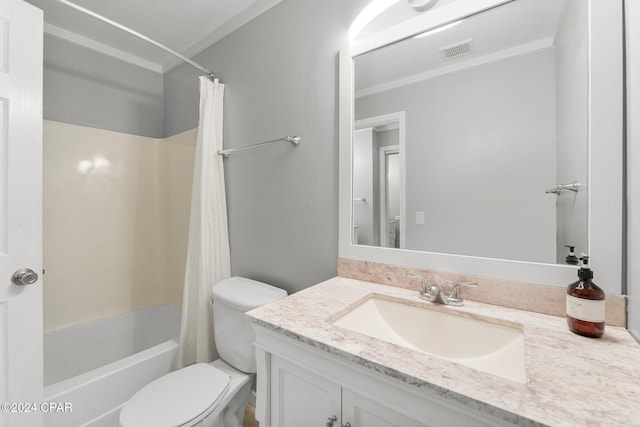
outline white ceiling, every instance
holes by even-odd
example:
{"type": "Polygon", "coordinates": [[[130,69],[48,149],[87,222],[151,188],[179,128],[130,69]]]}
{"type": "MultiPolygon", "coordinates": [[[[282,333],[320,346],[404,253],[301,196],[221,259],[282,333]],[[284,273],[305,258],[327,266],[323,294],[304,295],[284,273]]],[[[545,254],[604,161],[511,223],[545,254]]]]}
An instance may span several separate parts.
{"type": "MultiPolygon", "coordinates": [[[[119,23],[160,43],[186,56],[191,57],[280,2],[279,0],[70,0],[74,3],[119,23]]],[[[148,43],[142,41],[120,30],[53,0],[25,0],[44,10],[45,24],[45,33],[116,57],[122,60],[162,73],[168,71],[181,63],[179,59],[148,43]]]]}
{"type": "Polygon", "coordinates": [[[355,84],[356,96],[363,96],[433,77],[439,75],[507,57],[553,46],[562,20],[565,2],[557,0],[516,0],[509,3],[464,19],[459,24],[440,32],[435,32],[420,38],[411,38],[362,55],[355,59],[355,84]],[[440,48],[468,39],[472,39],[473,53],[447,60],[440,55],[440,48]]]}

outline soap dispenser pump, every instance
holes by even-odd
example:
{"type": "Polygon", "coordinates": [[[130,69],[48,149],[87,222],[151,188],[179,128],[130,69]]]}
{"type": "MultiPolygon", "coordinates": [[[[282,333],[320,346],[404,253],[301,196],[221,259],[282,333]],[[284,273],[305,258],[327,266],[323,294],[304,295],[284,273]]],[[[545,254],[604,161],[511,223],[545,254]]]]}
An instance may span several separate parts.
{"type": "Polygon", "coordinates": [[[566,300],[566,311],[567,323],[570,330],[577,334],[589,337],[598,338],[603,335],[605,326],[605,292],[592,281],[593,276],[593,272],[589,267],[589,257],[585,255],[580,258],[582,265],[578,272],[578,276],[579,280],[569,285],[567,289],[566,300]]]}
{"type": "Polygon", "coordinates": [[[577,256],[575,254],[575,246],[567,245],[564,246],[569,249],[569,253],[566,257],[565,260],[566,264],[573,265],[577,265],[579,264],[579,260],[577,256]]]}

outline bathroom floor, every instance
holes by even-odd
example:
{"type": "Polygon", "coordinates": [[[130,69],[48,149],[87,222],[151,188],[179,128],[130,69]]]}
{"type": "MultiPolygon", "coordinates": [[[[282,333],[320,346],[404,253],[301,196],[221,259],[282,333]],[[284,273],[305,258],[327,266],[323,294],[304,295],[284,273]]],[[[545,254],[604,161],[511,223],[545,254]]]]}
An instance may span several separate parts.
{"type": "Polygon", "coordinates": [[[248,404],[247,403],[243,422],[243,427],[259,427],[259,423],[255,420],[255,406],[248,404]]]}

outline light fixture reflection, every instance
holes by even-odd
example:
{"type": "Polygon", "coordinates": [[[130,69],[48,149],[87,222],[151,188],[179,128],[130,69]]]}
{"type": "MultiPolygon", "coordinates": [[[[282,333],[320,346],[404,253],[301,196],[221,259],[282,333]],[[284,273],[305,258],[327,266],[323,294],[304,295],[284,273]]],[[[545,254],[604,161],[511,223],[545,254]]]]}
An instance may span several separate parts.
{"type": "Polygon", "coordinates": [[[458,25],[462,23],[465,20],[459,20],[445,25],[419,34],[413,37],[417,39],[421,38],[449,29],[458,25]]]}
{"type": "Polygon", "coordinates": [[[96,156],[93,160],[83,160],[79,162],[77,167],[79,172],[84,175],[89,175],[110,168],[111,164],[109,160],[105,158],[100,156],[96,156]]]}

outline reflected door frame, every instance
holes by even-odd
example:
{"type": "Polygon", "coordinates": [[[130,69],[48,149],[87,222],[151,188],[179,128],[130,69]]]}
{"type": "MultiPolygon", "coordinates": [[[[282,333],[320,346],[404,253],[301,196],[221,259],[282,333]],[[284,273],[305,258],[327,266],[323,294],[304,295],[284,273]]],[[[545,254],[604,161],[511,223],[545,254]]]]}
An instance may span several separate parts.
{"type": "MultiPolygon", "coordinates": [[[[388,168],[387,155],[400,155],[400,149],[399,145],[392,145],[388,146],[379,147],[379,174],[380,208],[380,246],[389,248],[387,239],[388,235],[388,226],[389,222],[388,213],[388,194],[389,190],[388,185],[388,168]]],[[[401,232],[400,237],[400,248],[404,248],[404,236],[401,232]]],[[[403,222],[403,217],[399,216],[399,227],[403,222]]]]}
{"type": "MultiPolygon", "coordinates": [[[[395,126],[397,125],[399,131],[398,146],[399,153],[400,185],[400,193],[399,197],[400,203],[400,222],[399,226],[400,232],[400,248],[406,248],[406,171],[406,115],[404,110],[387,114],[360,119],[354,121],[354,131],[366,128],[381,128],[395,126]]],[[[380,246],[384,246],[386,242],[386,234],[382,233],[386,230],[386,226],[382,226],[383,212],[384,208],[384,218],[386,218],[386,200],[384,204],[381,197],[380,204],[380,246]]],[[[380,175],[380,181],[381,185],[384,181],[384,176],[380,175]]],[[[351,221],[353,226],[353,213],[352,211],[351,221]]],[[[386,192],[380,191],[381,195],[386,192]]],[[[350,191],[353,193],[353,187],[350,191]]],[[[353,200],[354,195],[350,198],[353,200]]]]}

